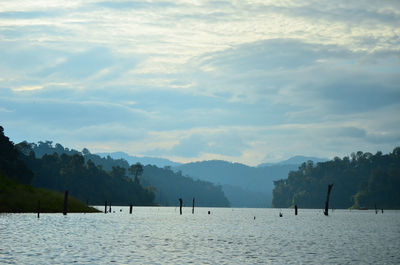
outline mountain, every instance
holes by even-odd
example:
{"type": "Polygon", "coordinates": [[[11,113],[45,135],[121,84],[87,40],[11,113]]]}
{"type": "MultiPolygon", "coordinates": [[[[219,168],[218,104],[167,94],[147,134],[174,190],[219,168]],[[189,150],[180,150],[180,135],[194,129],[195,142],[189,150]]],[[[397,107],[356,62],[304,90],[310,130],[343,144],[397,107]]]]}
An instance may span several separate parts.
{"type": "Polygon", "coordinates": [[[148,157],[142,157],[132,156],[124,152],[114,152],[110,153],[98,153],[96,154],[102,157],[106,157],[109,156],[114,159],[123,159],[129,162],[129,164],[135,164],[138,162],[144,165],[155,165],[162,168],[168,166],[172,167],[176,167],[181,165],[181,163],[171,161],[171,160],[166,159],[162,158],[148,157]]]}
{"type": "MultiPolygon", "coordinates": [[[[24,161],[34,158],[27,145],[16,146],[8,137],[4,135],[4,129],[0,125],[0,213],[6,212],[11,213],[32,212],[36,212],[38,208],[38,203],[40,200],[40,212],[60,212],[63,210],[64,198],[64,194],[42,189],[35,189],[30,185],[35,175],[24,161]],[[19,148],[20,146],[26,153],[21,151],[19,148]]],[[[86,205],[70,196],[68,203],[68,212],[97,212],[97,210],[86,205]]]]}
{"type": "MultiPolygon", "coordinates": [[[[110,200],[114,203],[125,204],[129,203],[133,201],[136,205],[142,204],[146,204],[146,201],[140,201],[141,197],[146,197],[148,192],[155,194],[154,203],[162,205],[177,205],[178,198],[182,198],[186,204],[195,197],[197,206],[225,207],[229,207],[229,202],[220,187],[210,182],[195,180],[189,177],[173,171],[169,168],[160,168],[154,165],[143,166],[143,173],[140,178],[140,187],[136,187],[137,191],[132,190],[132,185],[136,186],[135,181],[131,181],[132,176],[127,176],[126,174],[130,165],[123,157],[127,157],[127,154],[120,152],[114,153],[115,159],[108,155],[105,157],[95,154],[91,154],[89,150],[85,148],[81,152],[65,148],[60,144],[53,145],[51,141],[47,141],[36,144],[24,142],[18,145],[26,146],[26,153],[32,152],[40,157],[39,161],[32,163],[31,168],[35,169],[36,175],[33,182],[35,186],[47,187],[52,189],[63,189],[65,185],[62,183],[69,183],[70,187],[75,182],[79,184],[72,187],[76,197],[93,202],[102,203],[102,198],[110,200]],[[67,173],[74,169],[68,161],[69,157],[76,158],[81,158],[79,169],[74,171],[79,172],[79,178],[76,180],[76,174],[68,175],[67,173]],[[102,182],[107,181],[110,183],[104,188],[102,182]],[[84,180],[89,176],[91,180],[84,180]],[[143,186],[146,192],[142,193],[143,186]],[[37,163],[41,161],[45,161],[45,163],[37,163]],[[69,165],[61,165],[65,162],[69,165]],[[110,191],[105,194],[105,190],[110,191]],[[128,198],[133,198],[129,202],[128,198]],[[81,183],[82,179],[86,182],[81,183]],[[86,169],[90,169],[88,173],[86,169]],[[136,195],[137,199],[133,199],[136,195]]],[[[175,163],[168,160],[162,159],[158,159],[159,162],[175,163]]],[[[135,165],[138,161],[134,159],[130,163],[135,165]]]]}
{"type": "Polygon", "coordinates": [[[159,168],[155,166],[148,165],[144,167],[143,175],[140,178],[140,183],[146,187],[155,187],[156,195],[155,201],[160,204],[166,206],[176,206],[178,203],[178,198],[182,198],[185,206],[191,205],[193,197],[195,199],[195,203],[197,206],[220,207],[229,207],[230,204],[220,186],[214,184],[208,181],[195,180],[187,176],[183,176],[180,172],[175,172],[167,168],[159,168]]]}
{"type": "Polygon", "coordinates": [[[310,160],[314,162],[314,164],[321,162],[325,162],[329,160],[325,158],[310,157],[308,156],[295,156],[286,160],[275,163],[263,163],[258,165],[257,167],[262,167],[278,165],[301,165],[301,164],[310,160]]]}
{"type": "Polygon", "coordinates": [[[188,175],[198,179],[212,182],[221,185],[224,192],[230,202],[232,207],[270,207],[272,197],[273,181],[286,178],[289,172],[298,168],[298,165],[275,165],[263,167],[252,167],[238,163],[231,163],[226,161],[216,160],[197,162],[184,164],[174,168],[177,171],[181,171],[184,175],[188,175]]]}
{"type": "Polygon", "coordinates": [[[273,191],[273,207],[290,207],[296,205],[302,208],[323,208],[326,197],[328,184],[333,184],[330,200],[330,205],[335,208],[373,208],[400,209],[400,195],[399,191],[400,183],[400,147],[396,147],[393,152],[385,155],[378,151],[375,155],[368,153],[364,153],[360,151],[351,154],[351,157],[336,158],[332,160],[316,164],[312,163],[305,163],[301,165],[297,171],[291,171],[287,178],[274,182],[275,187],[273,191]]]}

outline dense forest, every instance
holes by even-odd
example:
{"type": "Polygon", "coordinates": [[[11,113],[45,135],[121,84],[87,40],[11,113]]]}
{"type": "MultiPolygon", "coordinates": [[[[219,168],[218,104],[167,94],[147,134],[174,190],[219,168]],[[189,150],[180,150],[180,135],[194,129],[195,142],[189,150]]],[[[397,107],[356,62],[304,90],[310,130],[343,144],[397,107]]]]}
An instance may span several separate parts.
{"type": "Polygon", "coordinates": [[[350,157],[345,157],[341,158],[337,157],[330,161],[314,164],[310,161],[301,165],[297,171],[290,172],[287,179],[282,179],[274,182],[273,199],[272,203],[273,207],[291,207],[295,205],[305,208],[323,208],[324,203],[326,196],[328,184],[334,184],[331,194],[331,206],[335,208],[372,208],[376,207],[390,209],[400,209],[400,147],[396,147],[392,153],[383,155],[382,152],[378,152],[374,155],[368,152],[364,153],[360,151],[356,153],[352,153],[350,157]]]}
{"type": "MultiPolygon", "coordinates": [[[[2,126],[0,126],[0,212],[36,212],[40,203],[40,212],[62,212],[64,201],[64,194],[43,189],[39,189],[33,188],[30,184],[34,178],[34,174],[24,162],[25,158],[26,158],[4,134],[4,130],[2,126]]],[[[68,212],[97,212],[97,210],[88,206],[72,197],[70,197],[68,201],[68,212]]]]}
{"type": "Polygon", "coordinates": [[[144,173],[140,180],[144,185],[156,187],[157,193],[156,201],[165,206],[173,205],[177,205],[177,198],[182,198],[185,206],[191,205],[193,196],[195,198],[197,206],[227,207],[229,206],[229,202],[222,191],[221,186],[216,186],[210,182],[198,180],[193,180],[192,178],[183,176],[181,172],[174,172],[168,166],[162,169],[152,165],[144,166],[144,173]]]}
{"type": "Polygon", "coordinates": [[[127,177],[125,169],[118,166],[112,167],[112,171],[106,171],[100,166],[95,165],[90,159],[85,161],[83,155],[78,152],[62,153],[59,155],[56,151],[51,154],[42,154],[41,158],[36,158],[34,150],[35,146],[23,142],[16,145],[17,149],[23,154],[22,159],[28,167],[34,174],[32,181],[32,186],[60,191],[69,190],[71,195],[83,201],[93,204],[104,204],[105,201],[120,205],[128,205],[132,203],[136,205],[153,205],[155,194],[151,189],[145,189],[138,183],[127,177]]]}
{"type": "MultiPolygon", "coordinates": [[[[161,168],[151,165],[143,166],[143,172],[137,177],[137,181],[134,181],[134,177],[129,170],[132,166],[125,159],[114,159],[109,156],[105,157],[90,153],[88,149],[84,148],[82,152],[64,147],[57,142],[54,146],[52,141],[43,141],[45,142],[31,143],[23,142],[18,144],[21,149],[26,148],[25,154],[33,151],[35,155],[45,161],[43,166],[48,165],[56,171],[51,176],[59,176],[58,172],[64,167],[69,167],[68,163],[84,165],[91,168],[93,182],[96,173],[100,179],[111,177],[119,176],[119,178],[133,180],[134,183],[144,186],[147,191],[155,193],[154,203],[162,205],[178,205],[178,198],[182,198],[186,202],[190,201],[195,197],[197,206],[228,207],[229,203],[220,186],[215,185],[207,181],[194,180],[188,176],[184,176],[181,172],[174,172],[169,167],[161,168]],[[66,155],[72,159],[80,159],[80,161],[63,162],[66,155]],[[59,165],[63,163],[66,165],[59,165]]],[[[60,182],[54,177],[49,176],[50,180],[44,177],[34,178],[33,183],[35,186],[56,189],[60,182]]],[[[75,187],[81,195],[91,182],[87,182],[75,187]]],[[[115,181],[114,185],[107,188],[110,192],[115,192],[113,186],[117,187],[118,185],[115,181]]],[[[27,162],[32,168],[36,168],[34,164],[27,162]]],[[[33,170],[39,173],[38,169],[33,170]]],[[[44,172],[38,175],[43,176],[44,172]]],[[[70,177],[65,176],[68,180],[70,177]]],[[[101,197],[106,195],[98,195],[101,197]]]]}

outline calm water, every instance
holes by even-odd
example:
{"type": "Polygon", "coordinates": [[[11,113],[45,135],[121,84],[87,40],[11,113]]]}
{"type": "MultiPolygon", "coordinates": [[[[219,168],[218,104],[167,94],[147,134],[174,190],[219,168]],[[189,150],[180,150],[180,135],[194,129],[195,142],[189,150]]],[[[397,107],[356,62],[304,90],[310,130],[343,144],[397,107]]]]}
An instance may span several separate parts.
{"type": "Polygon", "coordinates": [[[35,214],[0,214],[0,264],[48,264],[71,263],[107,264],[111,263],[128,264],[311,264],[400,264],[400,211],[385,211],[383,215],[370,211],[358,211],[336,210],[328,217],[323,216],[322,210],[299,210],[299,216],[294,216],[293,210],[283,210],[283,217],[279,219],[279,209],[196,208],[195,214],[191,215],[191,209],[184,208],[183,216],[179,216],[179,209],[172,207],[135,207],[133,215],[129,215],[129,208],[113,207],[114,214],[69,214],[65,217],[60,214],[42,214],[38,220],[35,214]],[[206,214],[211,209],[211,215],[206,214]]]}

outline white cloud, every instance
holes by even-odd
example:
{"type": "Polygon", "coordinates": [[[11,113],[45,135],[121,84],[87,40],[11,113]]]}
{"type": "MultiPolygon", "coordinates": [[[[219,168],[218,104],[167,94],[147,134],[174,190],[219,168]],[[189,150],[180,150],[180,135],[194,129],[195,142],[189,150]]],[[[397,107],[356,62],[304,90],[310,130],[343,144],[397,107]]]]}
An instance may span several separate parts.
{"type": "Polygon", "coordinates": [[[134,154],[148,154],[172,157],[181,161],[217,158],[254,164],[263,161],[267,155],[272,159],[284,158],[294,154],[317,155],[325,157],[365,149],[380,149],[386,151],[399,142],[400,84],[400,5],[393,1],[365,1],[361,2],[335,1],[183,1],[33,1],[5,1],[0,8],[0,81],[1,99],[0,119],[17,139],[53,139],[74,148],[78,145],[101,151],[121,150],[134,154]],[[25,127],[36,128],[24,136],[25,127]],[[62,127],[68,124],[68,130],[62,127]]]}
{"type": "Polygon", "coordinates": [[[16,92],[31,91],[39,90],[43,89],[43,86],[39,85],[33,85],[29,86],[24,86],[13,88],[12,90],[16,92]]]}

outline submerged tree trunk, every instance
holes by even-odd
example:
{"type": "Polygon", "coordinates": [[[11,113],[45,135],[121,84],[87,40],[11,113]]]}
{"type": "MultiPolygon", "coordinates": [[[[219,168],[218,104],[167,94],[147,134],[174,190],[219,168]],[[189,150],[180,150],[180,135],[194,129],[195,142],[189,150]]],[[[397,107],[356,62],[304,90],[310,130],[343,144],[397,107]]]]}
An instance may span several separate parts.
{"type": "Polygon", "coordinates": [[[333,184],[328,184],[328,189],[327,196],[326,200],[325,205],[324,215],[327,216],[328,216],[329,200],[331,190],[333,186],[333,184]]]}
{"type": "Polygon", "coordinates": [[[180,215],[182,215],[182,206],[183,202],[181,198],[179,198],[180,206],[180,215]]]}

